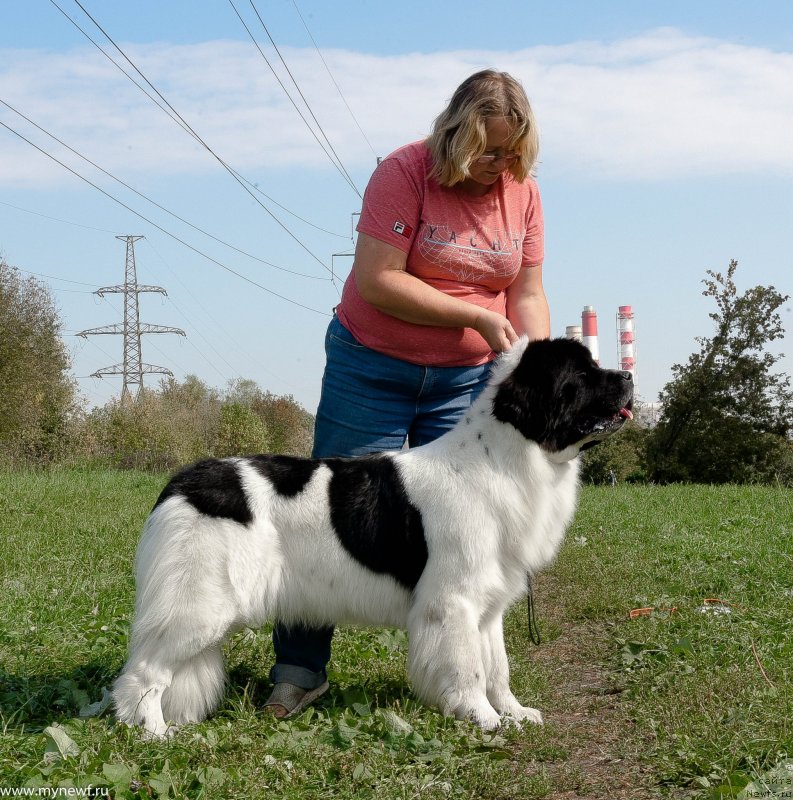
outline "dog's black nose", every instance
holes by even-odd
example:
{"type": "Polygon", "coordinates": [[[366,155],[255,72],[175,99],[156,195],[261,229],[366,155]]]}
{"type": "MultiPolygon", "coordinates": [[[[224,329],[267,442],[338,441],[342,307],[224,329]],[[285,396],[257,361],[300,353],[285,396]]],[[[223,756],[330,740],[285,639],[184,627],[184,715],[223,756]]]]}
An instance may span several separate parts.
{"type": "Polygon", "coordinates": [[[627,371],[620,371],[620,376],[621,374],[622,378],[630,382],[632,382],[632,376],[631,372],[627,371]]]}

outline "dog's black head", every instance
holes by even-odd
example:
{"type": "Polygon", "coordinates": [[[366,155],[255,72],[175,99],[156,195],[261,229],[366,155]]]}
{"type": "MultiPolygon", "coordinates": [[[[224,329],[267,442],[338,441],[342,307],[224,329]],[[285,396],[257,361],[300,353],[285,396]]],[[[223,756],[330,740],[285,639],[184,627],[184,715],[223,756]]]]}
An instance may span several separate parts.
{"type": "Polygon", "coordinates": [[[630,373],[602,369],[595,364],[588,349],[578,341],[561,339],[539,340],[528,344],[519,360],[498,385],[493,402],[493,415],[501,421],[513,425],[524,437],[537,443],[550,453],[558,454],[563,461],[573,457],[582,449],[591,446],[617,430],[632,416],[633,385],[630,373]]]}

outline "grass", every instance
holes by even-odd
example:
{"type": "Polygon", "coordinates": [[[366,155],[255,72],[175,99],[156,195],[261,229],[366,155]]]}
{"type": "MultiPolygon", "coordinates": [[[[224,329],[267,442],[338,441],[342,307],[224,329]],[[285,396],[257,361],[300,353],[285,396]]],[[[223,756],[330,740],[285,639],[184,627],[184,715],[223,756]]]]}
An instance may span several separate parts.
{"type": "Polygon", "coordinates": [[[702,797],[736,797],[748,783],[793,755],[793,500],[790,491],[759,487],[640,487],[586,492],[574,531],[552,573],[559,591],[549,600],[569,620],[605,623],[610,649],[607,662],[613,685],[622,691],[621,706],[641,742],[641,758],[651,766],[655,781],[662,786],[703,788],[702,797]],[[627,620],[630,608],[655,608],[649,617],[627,620]],[[723,604],[704,602],[719,598],[723,604]]]}
{"type": "Polygon", "coordinates": [[[258,711],[268,692],[272,651],[268,630],[241,633],[227,647],[231,679],[226,701],[217,715],[165,742],[148,742],[114,721],[102,704],[103,692],[123,664],[134,595],[131,567],[138,534],[164,479],[140,472],[0,473],[0,589],[0,787],[103,786],[116,797],[253,798],[495,798],[618,797],[738,797],[747,785],[793,758],[793,503],[789,491],[758,487],[621,487],[583,490],[580,511],[556,564],[539,582],[537,599],[544,645],[534,649],[526,632],[525,607],[514,608],[506,625],[517,696],[546,711],[547,725],[487,735],[420,705],[411,695],[405,673],[406,636],[398,631],[342,629],[335,636],[329,696],[296,721],[278,722],[258,711]],[[652,615],[629,620],[629,610],[652,607],[652,615]],[[706,598],[719,598],[726,604],[701,611],[706,598]]]}

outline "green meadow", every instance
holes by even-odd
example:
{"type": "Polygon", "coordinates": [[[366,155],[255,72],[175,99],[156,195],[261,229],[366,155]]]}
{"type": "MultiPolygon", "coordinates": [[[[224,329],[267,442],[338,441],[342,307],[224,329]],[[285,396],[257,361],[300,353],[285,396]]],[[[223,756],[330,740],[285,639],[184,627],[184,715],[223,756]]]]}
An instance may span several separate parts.
{"type": "Polygon", "coordinates": [[[512,608],[506,625],[515,694],[545,713],[546,725],[506,728],[489,735],[423,706],[412,696],[405,672],[406,635],[402,631],[346,628],[336,632],[328,695],[297,719],[281,723],[261,712],[272,656],[269,630],[243,631],[226,645],[230,679],[225,702],[213,719],[183,728],[169,741],[147,741],[113,719],[105,693],[124,661],[134,599],[132,566],[139,530],[166,478],[144,472],[78,471],[0,473],[0,731],[0,788],[91,787],[116,798],[516,798],[713,798],[784,797],[793,794],[793,505],[791,490],[745,486],[622,486],[582,489],[579,513],[555,565],[537,580],[535,598],[542,643],[535,647],[529,640],[525,603],[512,608]]]}

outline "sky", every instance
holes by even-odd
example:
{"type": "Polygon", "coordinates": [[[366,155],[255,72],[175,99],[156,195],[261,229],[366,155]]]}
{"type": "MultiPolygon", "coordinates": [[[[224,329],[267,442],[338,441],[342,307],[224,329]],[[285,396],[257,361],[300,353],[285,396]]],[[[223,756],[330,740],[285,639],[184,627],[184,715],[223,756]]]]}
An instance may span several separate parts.
{"type": "MultiPolygon", "coordinates": [[[[793,3],[783,0],[750,3],[725,0],[490,2],[371,3],[354,0],[218,0],[214,2],[87,0],[29,0],[0,4],[0,257],[49,286],[59,308],[74,375],[87,406],[101,405],[120,393],[120,377],[92,378],[91,373],[122,361],[122,339],[116,335],[77,337],[78,332],[122,322],[122,294],[93,292],[124,283],[125,242],[117,236],[134,235],[138,281],[168,292],[140,294],[140,322],[183,329],[187,336],[160,334],[143,337],[143,361],[171,369],[179,381],[189,373],[222,390],[233,379],[253,379],[266,391],[291,396],[313,413],[319,397],[324,359],[324,332],[352,264],[355,216],[375,159],[425,135],[460,81],[485,66],[508,71],[523,83],[540,124],[541,148],[538,174],[546,222],[545,284],[555,336],[579,321],[585,304],[598,310],[601,364],[617,367],[616,312],[620,304],[634,307],[638,394],[652,403],[673,372],[712,331],[713,302],[701,296],[707,269],[723,272],[737,259],[739,291],[762,283],[793,294],[793,3]]],[[[780,309],[789,336],[772,350],[791,354],[792,301],[780,309]]],[[[790,354],[779,367],[793,373],[790,354]]]]}

